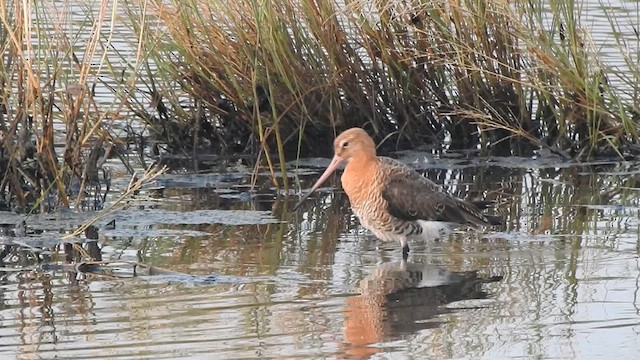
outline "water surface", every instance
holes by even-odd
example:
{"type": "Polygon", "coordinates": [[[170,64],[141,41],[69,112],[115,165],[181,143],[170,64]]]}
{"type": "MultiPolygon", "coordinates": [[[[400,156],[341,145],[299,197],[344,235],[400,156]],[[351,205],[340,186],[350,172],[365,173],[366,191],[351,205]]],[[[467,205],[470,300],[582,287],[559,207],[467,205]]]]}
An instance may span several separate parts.
{"type": "MultiPolygon", "coordinates": [[[[408,152],[397,156],[458,196],[486,197],[496,202],[496,212],[506,217],[506,228],[484,231],[462,230],[445,241],[415,242],[407,263],[402,262],[398,245],[380,242],[359,226],[336,179],[295,213],[290,210],[296,199],[287,199],[274,188],[251,192],[246,177],[203,176],[201,183],[191,175],[169,175],[157,181],[164,189],[99,222],[99,246],[103,260],[146,263],[172,272],[135,276],[125,264],[120,271],[75,272],[68,268],[44,268],[24,253],[7,256],[0,280],[0,357],[5,358],[437,358],[464,359],[529,358],[584,359],[635,358],[640,342],[638,239],[637,163],[575,165],[548,159],[510,159],[486,159],[468,155],[435,157],[431,154],[408,152]],[[116,218],[115,227],[106,224],[116,218]]],[[[52,228],[61,224],[28,221],[28,230],[25,238],[56,238],[52,228]]],[[[310,161],[302,172],[305,187],[319,175],[321,162],[310,161]]],[[[63,264],[57,253],[41,257],[50,263],[63,264]]]]}

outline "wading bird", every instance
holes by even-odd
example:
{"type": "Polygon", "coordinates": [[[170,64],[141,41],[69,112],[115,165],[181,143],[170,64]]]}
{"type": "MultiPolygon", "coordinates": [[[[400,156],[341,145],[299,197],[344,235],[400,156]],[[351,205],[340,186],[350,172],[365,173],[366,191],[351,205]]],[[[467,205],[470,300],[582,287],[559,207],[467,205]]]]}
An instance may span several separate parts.
{"type": "Polygon", "coordinates": [[[502,224],[500,217],[483,214],[481,209],[474,203],[463,200],[447,193],[439,186],[399,161],[386,157],[377,156],[374,141],[365,131],[359,128],[352,128],[340,134],[334,141],[334,156],[330,164],[308,193],[303,196],[295,206],[294,211],[310,195],[325,182],[341,163],[346,162],[346,166],[341,178],[342,185],[349,199],[351,207],[363,226],[383,241],[397,241],[402,245],[403,259],[408,256],[409,249],[408,240],[442,238],[459,226],[482,227],[502,224]]]}

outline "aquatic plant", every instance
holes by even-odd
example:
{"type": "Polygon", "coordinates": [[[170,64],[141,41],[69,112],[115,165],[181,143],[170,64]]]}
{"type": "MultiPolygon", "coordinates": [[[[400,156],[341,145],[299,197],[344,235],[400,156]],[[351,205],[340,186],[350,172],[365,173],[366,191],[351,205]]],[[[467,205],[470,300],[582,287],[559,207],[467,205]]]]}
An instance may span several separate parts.
{"type": "Polygon", "coordinates": [[[134,171],[126,152],[127,142],[118,136],[119,128],[127,128],[129,115],[122,114],[124,87],[130,84],[122,79],[123,86],[113,85],[115,80],[104,82],[103,78],[116,79],[120,70],[112,67],[109,59],[115,53],[110,42],[116,15],[105,1],[97,8],[87,3],[67,4],[54,4],[46,2],[24,2],[8,0],[0,4],[0,46],[2,50],[0,71],[0,210],[12,210],[20,212],[48,212],[60,206],[77,209],[101,209],[111,188],[112,172],[103,166],[109,158],[118,158],[130,174],[134,171]],[[112,103],[99,102],[96,92],[114,92],[112,103]],[[75,11],[84,13],[85,17],[79,19],[71,15],[75,11]]]}
{"type": "Polygon", "coordinates": [[[193,0],[189,1],[152,1],[145,10],[168,32],[168,37],[145,42],[159,71],[151,75],[177,82],[179,89],[168,86],[153,93],[162,108],[144,117],[164,142],[179,141],[165,129],[167,121],[192,130],[189,144],[204,138],[214,150],[225,153],[261,150],[264,154],[277,153],[282,166],[286,155],[326,154],[334,134],[350,126],[366,127],[386,149],[407,148],[448,139],[453,148],[481,146],[496,154],[528,153],[540,147],[564,156],[581,159],[601,155],[621,155],[637,151],[638,85],[637,59],[625,50],[622,26],[608,13],[617,44],[629,67],[622,72],[605,65],[581,22],[582,9],[579,1],[552,0],[544,3],[521,1],[510,3],[496,0],[394,1],[369,0],[327,1],[303,0],[241,1],[193,0]]]}

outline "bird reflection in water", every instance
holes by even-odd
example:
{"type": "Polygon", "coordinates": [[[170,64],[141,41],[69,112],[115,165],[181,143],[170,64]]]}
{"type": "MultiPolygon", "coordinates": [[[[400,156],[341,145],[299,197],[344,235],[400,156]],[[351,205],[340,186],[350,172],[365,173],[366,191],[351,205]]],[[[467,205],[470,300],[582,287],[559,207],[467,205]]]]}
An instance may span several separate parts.
{"type": "Polygon", "coordinates": [[[345,355],[354,358],[366,358],[382,350],[370,345],[393,339],[422,330],[438,327],[442,323],[435,319],[438,315],[455,311],[444,306],[455,301],[487,298],[488,294],[480,286],[485,283],[500,281],[502,276],[483,278],[479,277],[476,271],[462,272],[448,271],[434,265],[408,262],[404,260],[397,262],[388,262],[381,265],[359,283],[359,296],[347,298],[344,327],[345,335],[345,355]]]}

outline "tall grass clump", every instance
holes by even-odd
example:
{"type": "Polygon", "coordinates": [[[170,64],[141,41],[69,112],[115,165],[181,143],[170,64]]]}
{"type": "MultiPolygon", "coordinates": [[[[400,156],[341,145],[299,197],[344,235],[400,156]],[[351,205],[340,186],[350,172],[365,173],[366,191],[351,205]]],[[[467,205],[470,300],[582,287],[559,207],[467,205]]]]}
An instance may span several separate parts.
{"type": "Polygon", "coordinates": [[[60,207],[100,209],[109,190],[111,174],[103,165],[110,156],[121,155],[114,145],[121,141],[114,135],[113,123],[117,120],[117,100],[112,104],[98,103],[96,91],[101,89],[100,75],[114,76],[108,72],[105,56],[110,49],[105,32],[113,21],[110,3],[105,0],[94,7],[81,2],[72,4],[41,1],[24,2],[9,0],[0,3],[0,43],[1,51],[0,74],[0,209],[24,212],[48,211],[60,207]],[[78,19],[75,15],[80,9],[86,11],[86,17],[78,19]]]}
{"type": "MultiPolygon", "coordinates": [[[[250,151],[279,154],[280,163],[286,155],[325,154],[335,133],[352,126],[366,127],[386,148],[413,147],[436,141],[450,140],[452,147],[484,147],[498,154],[513,154],[543,147],[568,157],[583,158],[601,155],[623,155],[637,150],[638,106],[638,79],[637,55],[622,48],[626,39],[614,38],[614,44],[626,56],[628,68],[615,71],[602,62],[586,28],[581,25],[582,8],[577,0],[552,0],[547,2],[486,0],[451,0],[429,1],[360,0],[330,1],[306,0],[224,1],[217,0],[151,1],[145,10],[169,36],[146,41],[151,60],[161,70],[151,76],[173,81],[176,86],[152,94],[157,108],[137,109],[164,142],[176,143],[176,134],[186,134],[189,144],[199,143],[222,153],[250,151]],[[171,132],[168,124],[180,130],[171,132]]],[[[612,32],[619,34],[622,26],[614,21],[615,15],[610,13],[612,32]]]]}

